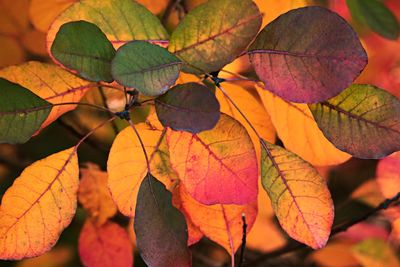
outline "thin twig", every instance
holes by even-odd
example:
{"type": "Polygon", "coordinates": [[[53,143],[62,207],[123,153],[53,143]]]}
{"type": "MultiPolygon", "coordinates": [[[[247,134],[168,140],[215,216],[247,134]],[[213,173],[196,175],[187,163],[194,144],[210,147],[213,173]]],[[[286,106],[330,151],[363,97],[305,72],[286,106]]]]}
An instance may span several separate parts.
{"type": "Polygon", "coordinates": [[[245,214],[244,212],[242,215],[243,230],[242,241],[240,255],[238,267],[242,267],[243,263],[244,256],[246,245],[247,227],[246,219],[245,214]]]}

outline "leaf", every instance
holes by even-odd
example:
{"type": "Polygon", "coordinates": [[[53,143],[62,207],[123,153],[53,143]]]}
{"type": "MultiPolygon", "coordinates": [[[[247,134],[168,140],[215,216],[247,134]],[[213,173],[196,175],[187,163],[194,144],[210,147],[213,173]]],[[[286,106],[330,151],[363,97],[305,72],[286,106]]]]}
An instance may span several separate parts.
{"type": "Polygon", "coordinates": [[[267,143],[263,141],[266,144],[262,148],[261,175],[262,183],[271,200],[273,208],[281,226],[287,232],[290,237],[315,249],[323,247],[326,243],[329,237],[334,215],[334,209],[331,197],[325,181],[311,165],[296,155],[278,146],[267,143]]]}
{"type": "Polygon", "coordinates": [[[112,198],[107,185],[108,180],[108,176],[106,172],[101,171],[97,165],[93,164],[88,164],[86,169],[81,169],[81,178],[79,186],[78,199],[82,205],[84,209],[88,212],[90,218],[92,218],[96,226],[100,226],[104,224],[107,220],[115,215],[117,211],[117,208],[112,198]]]}
{"type": "Polygon", "coordinates": [[[52,104],[40,98],[25,88],[0,77],[0,143],[23,143],[29,140],[33,133],[39,129],[41,125],[49,115],[52,104]]]}
{"type": "Polygon", "coordinates": [[[377,166],[376,173],[376,179],[378,186],[383,194],[384,198],[391,198],[395,196],[400,190],[400,152],[397,152],[379,161],[377,166]]]}
{"type": "Polygon", "coordinates": [[[369,267],[384,267],[388,266],[395,267],[399,267],[400,263],[397,257],[395,252],[389,245],[385,240],[377,239],[368,239],[359,243],[353,247],[353,254],[357,260],[361,263],[362,266],[369,267]]]}
{"type": "Polygon", "coordinates": [[[50,48],[56,35],[62,24],[73,21],[82,20],[96,24],[107,37],[108,40],[117,48],[127,42],[134,40],[145,40],[163,43],[168,39],[168,34],[157,18],[143,6],[131,0],[81,0],[68,8],[55,20],[48,31],[47,40],[47,47],[50,48]]]}
{"type": "Polygon", "coordinates": [[[197,134],[168,130],[167,133],[167,140],[169,147],[171,164],[190,195],[199,202],[206,205],[217,204],[246,204],[257,200],[258,188],[257,182],[258,170],[256,154],[250,138],[245,129],[240,123],[227,115],[222,114],[218,123],[212,130],[202,132],[197,134]]]}
{"type": "Polygon", "coordinates": [[[111,82],[114,80],[111,74],[111,62],[115,55],[115,50],[105,34],[94,24],[84,21],[77,21],[73,22],[69,22],[61,26],[52,45],[51,50],[55,62],[70,69],[75,72],[80,76],[91,81],[102,81],[111,82]]]}
{"type": "Polygon", "coordinates": [[[101,226],[97,226],[89,220],[87,220],[84,225],[80,233],[78,247],[80,259],[85,267],[95,267],[99,266],[108,267],[112,267],[116,266],[121,267],[129,267],[133,266],[133,251],[132,244],[125,229],[113,222],[109,221],[101,226]]]}
{"type": "Polygon", "coordinates": [[[352,244],[347,242],[330,242],[327,246],[319,250],[314,251],[310,256],[310,259],[317,264],[317,266],[333,267],[358,266],[358,262],[352,254],[351,247],[352,249],[352,244]]]}
{"type": "Polygon", "coordinates": [[[233,256],[242,243],[243,229],[242,214],[245,214],[248,234],[251,230],[257,215],[257,202],[252,202],[245,205],[223,205],[219,204],[213,205],[205,205],[200,203],[191,197],[186,191],[183,186],[179,186],[176,192],[179,196],[181,200],[181,210],[185,215],[188,218],[197,226],[204,235],[223,247],[233,256]]]}
{"type": "Polygon", "coordinates": [[[52,155],[44,159],[37,161],[25,169],[3,196],[0,208],[0,259],[17,260],[24,258],[37,256],[43,254],[55,245],[61,233],[70,223],[75,213],[79,178],[78,160],[76,152],[76,148],[71,148],[52,155]]]}
{"type": "Polygon", "coordinates": [[[341,151],[328,141],[319,128],[313,117],[309,107],[305,104],[299,104],[286,101],[270,92],[259,87],[256,87],[266,109],[271,117],[272,122],[279,136],[286,148],[299,156],[313,165],[318,166],[336,165],[344,162],[350,158],[351,156],[341,151]]]}
{"type": "MultiPolygon", "coordinates": [[[[67,71],[60,68],[56,65],[32,61],[16,66],[11,66],[0,70],[0,77],[4,78],[12,82],[17,83],[27,88],[36,95],[53,104],[72,102],[79,102],[86,92],[93,86],[86,81],[75,76],[67,71]]],[[[71,110],[75,109],[76,105],[62,105],[60,106],[54,106],[51,110],[50,114],[40,127],[42,129],[50,124],[63,114],[71,110]]]]}
{"type": "Polygon", "coordinates": [[[29,19],[27,10],[29,6],[29,0],[22,0],[13,2],[9,0],[0,0],[0,34],[4,34],[10,36],[17,36],[23,34],[29,27],[29,19]]]}
{"type": "Polygon", "coordinates": [[[13,37],[12,36],[0,35],[0,41],[2,48],[0,51],[0,68],[6,67],[10,65],[20,64],[26,60],[26,53],[24,49],[20,43],[13,37]]]}
{"type": "Polygon", "coordinates": [[[175,54],[184,61],[190,65],[183,70],[196,73],[217,71],[227,64],[231,62],[243,52],[256,35],[261,25],[262,16],[257,7],[251,0],[212,0],[195,8],[187,14],[172,34],[170,40],[169,51],[175,54]]]}
{"type": "Polygon", "coordinates": [[[318,125],[328,140],[329,140],[339,149],[359,158],[371,158],[375,159],[384,157],[393,152],[400,150],[400,103],[397,98],[385,91],[376,87],[369,85],[352,85],[339,95],[325,102],[311,105],[309,106],[318,125]]]}
{"type": "Polygon", "coordinates": [[[220,117],[219,104],[213,92],[207,87],[201,84],[192,82],[189,83],[177,85],[172,88],[165,94],[155,99],[155,105],[158,118],[165,127],[169,127],[175,130],[187,131],[193,133],[197,133],[206,130],[212,129],[218,121],[220,117]]]}
{"type": "Polygon", "coordinates": [[[384,3],[376,0],[346,0],[347,5],[351,13],[353,18],[364,24],[365,24],[369,27],[375,32],[384,37],[388,39],[395,40],[399,37],[400,31],[399,21],[398,21],[393,13],[386,7],[384,3]]]}
{"type": "Polygon", "coordinates": [[[187,235],[187,226],[184,216],[172,204],[172,194],[165,188],[166,187],[148,172],[141,184],[138,195],[136,209],[135,213],[137,214],[134,221],[134,227],[136,235],[138,248],[143,259],[148,266],[183,266],[191,266],[191,255],[187,245],[188,236],[187,235]]]}
{"type": "Polygon", "coordinates": [[[120,47],[117,52],[115,57],[112,62],[112,74],[114,79],[119,83],[125,86],[135,88],[144,95],[155,96],[163,94],[178,78],[182,63],[176,56],[168,52],[165,48],[143,41],[132,41],[120,47]]]}
{"type": "Polygon", "coordinates": [[[319,7],[306,7],[293,10],[277,18],[263,29],[249,49],[250,60],[258,76],[265,85],[265,89],[270,91],[286,100],[294,102],[313,103],[325,100],[336,95],[349,86],[364,68],[367,62],[367,56],[355,32],[340,16],[326,9],[319,7]]]}
{"type": "MultiPolygon", "coordinates": [[[[108,185],[113,198],[119,210],[126,216],[135,217],[135,209],[137,196],[140,184],[147,174],[147,164],[139,140],[131,127],[127,127],[117,135],[111,148],[107,164],[107,168],[109,176],[108,181],[108,185]]],[[[143,140],[146,151],[149,157],[152,172],[168,187],[174,178],[171,173],[171,169],[167,160],[168,156],[168,151],[165,147],[166,143],[162,129],[155,127],[148,126],[144,124],[139,124],[136,127],[143,140]]]]}

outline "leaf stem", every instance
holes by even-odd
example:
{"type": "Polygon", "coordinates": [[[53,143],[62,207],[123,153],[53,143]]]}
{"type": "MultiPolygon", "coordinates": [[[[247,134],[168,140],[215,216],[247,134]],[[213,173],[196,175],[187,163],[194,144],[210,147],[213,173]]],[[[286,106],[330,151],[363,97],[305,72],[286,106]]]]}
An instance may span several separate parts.
{"type": "Polygon", "coordinates": [[[78,151],[77,150],[81,144],[97,130],[101,128],[106,124],[112,121],[118,117],[114,116],[103,122],[94,128],[83,137],[75,146],[75,147],[74,151],[78,151]]]}
{"type": "Polygon", "coordinates": [[[146,150],[145,147],[144,143],[140,135],[131,119],[127,120],[134,131],[136,135],[137,136],[143,151],[145,158],[147,166],[148,173],[150,173],[150,163],[148,155],[146,150]]]}

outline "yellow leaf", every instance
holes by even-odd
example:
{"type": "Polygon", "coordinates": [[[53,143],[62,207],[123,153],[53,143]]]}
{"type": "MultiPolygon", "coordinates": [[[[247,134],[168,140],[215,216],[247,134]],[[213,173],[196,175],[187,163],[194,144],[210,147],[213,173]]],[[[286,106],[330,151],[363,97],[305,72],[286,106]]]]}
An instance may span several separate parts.
{"type": "Polygon", "coordinates": [[[342,163],[350,158],[350,155],[337,149],[334,145],[327,140],[317,125],[307,105],[288,102],[264,89],[257,87],[258,91],[266,109],[270,115],[279,137],[282,141],[287,149],[295,153],[307,161],[314,165],[319,166],[334,165],[342,163]]]}
{"type": "Polygon", "coordinates": [[[75,213],[76,207],[79,177],[78,160],[75,147],[57,153],[34,163],[25,169],[3,196],[0,208],[0,259],[18,259],[37,256],[42,254],[49,250],[57,241],[61,233],[70,223],[75,213]]]}
{"type": "MultiPolygon", "coordinates": [[[[51,103],[79,102],[89,88],[94,86],[85,81],[66,71],[52,64],[31,61],[17,66],[13,66],[0,70],[0,77],[4,78],[12,82],[17,83],[27,88],[40,97],[51,103]]],[[[74,109],[77,105],[62,105],[53,107],[50,114],[41,127],[42,129],[54,121],[63,114],[74,109]]]]}
{"type": "Polygon", "coordinates": [[[79,201],[94,221],[97,226],[103,225],[107,220],[115,215],[117,211],[117,207],[113,201],[111,195],[107,186],[108,176],[106,172],[100,170],[100,169],[97,165],[89,163],[86,169],[81,169],[81,179],[79,187],[78,198],[79,201]]]}

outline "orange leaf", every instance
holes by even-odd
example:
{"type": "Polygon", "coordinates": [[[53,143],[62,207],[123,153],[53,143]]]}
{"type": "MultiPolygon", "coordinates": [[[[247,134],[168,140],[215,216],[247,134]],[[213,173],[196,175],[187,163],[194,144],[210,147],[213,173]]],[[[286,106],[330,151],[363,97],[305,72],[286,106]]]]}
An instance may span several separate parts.
{"type": "Polygon", "coordinates": [[[81,260],[84,266],[89,267],[96,267],[100,266],[105,267],[129,267],[133,266],[133,249],[132,244],[125,229],[117,224],[110,221],[99,227],[94,224],[89,220],[87,220],[82,229],[79,238],[79,243],[78,247],[81,260]]]}
{"type": "Polygon", "coordinates": [[[0,68],[5,67],[11,65],[19,64],[25,61],[26,55],[26,54],[23,48],[19,42],[13,37],[8,36],[0,35],[0,41],[1,45],[0,54],[0,68]]]}
{"type": "Polygon", "coordinates": [[[34,29],[30,29],[29,31],[25,32],[25,33],[22,37],[21,41],[25,48],[30,52],[37,55],[43,56],[47,56],[46,44],[45,42],[46,38],[45,34],[34,29]]]}
{"type": "Polygon", "coordinates": [[[70,223],[75,213],[79,178],[78,160],[76,152],[76,148],[71,148],[52,155],[34,163],[25,169],[3,196],[2,203],[0,207],[0,259],[18,259],[37,256],[42,254],[49,250],[57,241],[61,233],[70,223]]]}
{"type": "Polygon", "coordinates": [[[29,259],[22,260],[16,264],[16,267],[36,267],[40,266],[53,267],[65,266],[73,260],[74,255],[74,251],[72,246],[58,246],[46,253],[41,256],[29,259]]]}
{"type": "Polygon", "coordinates": [[[196,134],[186,132],[167,130],[167,140],[170,150],[170,156],[171,164],[190,195],[203,204],[244,204],[252,202],[256,200],[258,191],[258,186],[257,182],[258,174],[257,160],[254,148],[250,138],[246,130],[239,122],[225,114],[221,114],[220,120],[213,129],[196,134]]]}
{"type": "Polygon", "coordinates": [[[378,206],[384,199],[381,192],[379,191],[379,187],[375,179],[370,179],[365,182],[352,192],[351,197],[356,200],[360,202],[364,203],[373,207],[378,206]]]}
{"type": "Polygon", "coordinates": [[[197,226],[204,235],[223,247],[232,255],[233,255],[240,246],[242,241],[243,231],[242,214],[244,213],[246,217],[246,222],[248,226],[247,231],[248,233],[251,229],[257,215],[257,203],[253,202],[246,205],[223,205],[219,204],[213,205],[205,205],[198,202],[187,193],[183,186],[178,187],[176,193],[180,192],[181,206],[181,210],[184,214],[187,217],[197,226]]]}
{"type": "Polygon", "coordinates": [[[113,201],[111,195],[107,186],[108,176],[106,172],[101,171],[97,165],[90,163],[86,165],[89,167],[85,169],[81,169],[81,178],[78,195],[78,200],[89,214],[89,215],[94,221],[97,226],[103,225],[107,220],[115,215],[117,211],[117,207],[113,201]]]}
{"type": "Polygon", "coordinates": [[[29,26],[29,22],[28,13],[29,0],[20,0],[16,1],[10,0],[0,0],[0,34],[5,34],[15,36],[21,35],[23,33],[27,30],[29,26]]]}
{"type": "MultiPolygon", "coordinates": [[[[4,78],[12,82],[17,83],[27,88],[40,97],[53,104],[71,102],[79,102],[80,100],[89,88],[94,86],[85,81],[54,65],[45,63],[35,62],[28,62],[18,66],[13,66],[0,70],[0,77],[4,78]]],[[[41,129],[50,124],[63,114],[74,109],[77,105],[64,105],[53,107],[50,114],[42,126],[41,129]]]]}
{"type": "Polygon", "coordinates": [[[387,198],[391,198],[395,196],[400,190],[400,152],[397,152],[379,161],[377,166],[376,177],[378,185],[383,194],[387,198]]]}
{"type": "Polygon", "coordinates": [[[275,127],[279,137],[282,141],[287,149],[295,153],[307,161],[316,166],[322,166],[339,164],[349,159],[350,155],[341,151],[326,139],[316,123],[307,105],[288,102],[264,89],[257,87],[259,93],[266,109],[271,117],[272,122],[275,127]]]}
{"type": "Polygon", "coordinates": [[[332,243],[321,249],[316,251],[311,254],[310,258],[319,265],[316,266],[329,267],[351,267],[358,266],[358,262],[352,254],[351,247],[352,249],[352,243],[336,242],[337,243],[332,243]]]}

